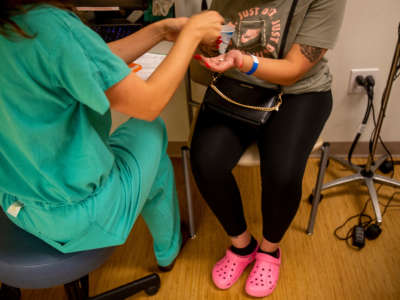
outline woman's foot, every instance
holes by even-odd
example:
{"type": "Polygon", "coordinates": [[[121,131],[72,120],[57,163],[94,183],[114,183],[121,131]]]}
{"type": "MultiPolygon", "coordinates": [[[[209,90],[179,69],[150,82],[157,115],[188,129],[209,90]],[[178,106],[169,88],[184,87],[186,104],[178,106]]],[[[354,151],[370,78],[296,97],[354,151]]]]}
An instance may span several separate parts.
{"type": "Polygon", "coordinates": [[[256,240],[250,235],[246,234],[242,234],[242,237],[248,235],[246,238],[247,242],[240,243],[240,239],[232,238],[233,245],[226,251],[226,255],[219,261],[215,265],[212,272],[212,277],[213,281],[218,288],[222,289],[226,289],[233,285],[238,279],[247,266],[254,261],[256,252],[258,248],[258,244],[256,240]]]}
{"type": "Polygon", "coordinates": [[[223,258],[216,263],[212,271],[212,278],[215,285],[220,289],[227,289],[231,287],[239,278],[248,265],[254,261],[257,251],[258,247],[250,254],[245,256],[243,256],[234,253],[229,249],[227,249],[226,254],[223,258]]]}
{"type": "Polygon", "coordinates": [[[255,297],[264,297],[269,295],[273,292],[276,287],[279,276],[279,272],[281,261],[281,251],[279,247],[278,249],[277,257],[261,252],[257,252],[255,256],[255,263],[251,271],[247,280],[245,289],[248,295],[255,297]]]}

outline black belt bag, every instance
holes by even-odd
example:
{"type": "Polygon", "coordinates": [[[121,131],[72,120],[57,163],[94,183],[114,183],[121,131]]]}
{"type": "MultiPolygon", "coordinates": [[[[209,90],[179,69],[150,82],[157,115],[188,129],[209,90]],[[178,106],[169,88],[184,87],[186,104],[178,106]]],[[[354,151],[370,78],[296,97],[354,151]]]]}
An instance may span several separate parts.
{"type": "Polygon", "coordinates": [[[207,89],[204,99],[203,104],[206,109],[213,111],[228,117],[234,119],[247,123],[254,126],[260,126],[266,123],[272,113],[279,110],[279,108],[282,103],[282,93],[277,90],[262,87],[244,82],[224,76],[219,77],[215,76],[207,89]]]}

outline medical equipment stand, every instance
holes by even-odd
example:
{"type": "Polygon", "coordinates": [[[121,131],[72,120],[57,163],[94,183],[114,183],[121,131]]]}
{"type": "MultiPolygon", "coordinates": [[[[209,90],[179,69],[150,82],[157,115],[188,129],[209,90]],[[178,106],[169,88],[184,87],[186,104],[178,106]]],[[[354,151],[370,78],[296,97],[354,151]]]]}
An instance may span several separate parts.
{"type": "Polygon", "coordinates": [[[329,157],[329,143],[323,143],[320,166],[316,186],[312,194],[312,208],[306,234],[312,235],[318,206],[321,198],[321,191],[334,187],[356,181],[363,181],[368,188],[378,226],[382,223],[382,215],[380,210],[378,198],[374,183],[382,184],[400,188],[400,182],[394,179],[375,174],[376,170],[385,162],[387,155],[383,156],[376,161],[374,160],[376,149],[387,107],[393,82],[396,76],[396,72],[400,69],[400,24],[399,22],[398,33],[398,39],[389,75],[383,95],[379,114],[375,130],[373,133],[372,145],[366,165],[362,167],[351,164],[345,160],[334,156],[329,157]],[[328,183],[322,184],[325,172],[329,158],[330,158],[347,168],[355,172],[355,174],[334,180],[328,183]]]}

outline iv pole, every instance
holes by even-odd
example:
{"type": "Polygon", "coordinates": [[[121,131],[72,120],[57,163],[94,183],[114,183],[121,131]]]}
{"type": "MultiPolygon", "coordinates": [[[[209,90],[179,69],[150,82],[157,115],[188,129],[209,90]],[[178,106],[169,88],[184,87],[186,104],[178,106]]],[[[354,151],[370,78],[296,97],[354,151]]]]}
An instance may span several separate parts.
{"type": "Polygon", "coordinates": [[[372,145],[365,167],[353,165],[343,159],[332,156],[329,156],[329,143],[324,143],[322,150],[321,161],[316,186],[312,194],[313,197],[311,213],[307,230],[307,234],[312,235],[318,206],[321,196],[321,191],[337,186],[355,181],[364,181],[368,189],[378,225],[382,224],[382,215],[380,210],[378,198],[374,184],[377,183],[400,188],[400,182],[393,179],[385,177],[374,173],[385,161],[388,155],[382,156],[376,163],[374,158],[388,103],[393,82],[397,72],[400,67],[400,24],[399,22],[398,33],[398,38],[392,63],[385,89],[382,98],[381,106],[377,122],[376,128],[373,134],[372,145]],[[322,184],[325,172],[329,158],[331,158],[345,167],[355,172],[355,174],[334,180],[325,184],[322,184]]]}

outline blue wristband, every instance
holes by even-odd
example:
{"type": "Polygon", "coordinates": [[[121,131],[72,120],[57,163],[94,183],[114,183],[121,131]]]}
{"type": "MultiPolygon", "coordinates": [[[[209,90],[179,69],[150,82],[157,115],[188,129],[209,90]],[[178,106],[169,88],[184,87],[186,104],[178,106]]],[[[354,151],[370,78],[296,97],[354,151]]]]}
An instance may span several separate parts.
{"type": "Polygon", "coordinates": [[[252,57],[253,63],[252,68],[247,72],[244,74],[251,75],[257,70],[259,63],[258,58],[256,56],[252,55],[249,55],[252,57]]]}

